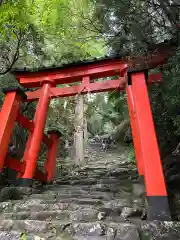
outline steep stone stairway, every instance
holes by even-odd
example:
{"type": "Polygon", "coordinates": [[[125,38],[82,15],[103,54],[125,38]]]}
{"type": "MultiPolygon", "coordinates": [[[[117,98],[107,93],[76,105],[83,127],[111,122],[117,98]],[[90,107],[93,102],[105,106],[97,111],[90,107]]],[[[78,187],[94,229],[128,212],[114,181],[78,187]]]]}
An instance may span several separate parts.
{"type": "Polygon", "coordinates": [[[66,240],[147,240],[155,239],[160,240],[174,240],[180,239],[180,227],[178,222],[149,222],[145,220],[144,188],[137,182],[137,172],[135,167],[127,161],[126,153],[122,153],[124,149],[120,151],[103,151],[96,145],[91,145],[89,152],[89,159],[86,164],[77,168],[65,177],[61,177],[61,170],[59,173],[53,185],[41,187],[37,186],[31,189],[12,187],[3,189],[0,194],[0,240],[13,239],[28,240],[32,239],[37,240],[49,239],[66,240]]]}

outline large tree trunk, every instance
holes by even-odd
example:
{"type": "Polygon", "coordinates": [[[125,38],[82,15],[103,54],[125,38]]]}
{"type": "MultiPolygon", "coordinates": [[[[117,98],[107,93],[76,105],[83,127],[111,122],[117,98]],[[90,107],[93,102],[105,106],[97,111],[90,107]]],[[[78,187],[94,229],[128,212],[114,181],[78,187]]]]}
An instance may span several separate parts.
{"type": "Polygon", "coordinates": [[[77,101],[75,109],[75,125],[74,142],[74,149],[75,153],[74,156],[76,164],[78,164],[84,161],[84,102],[83,95],[79,95],[77,98],[77,101]]]}
{"type": "Polygon", "coordinates": [[[88,141],[88,133],[87,124],[87,120],[86,113],[88,108],[88,104],[84,101],[84,114],[83,119],[84,117],[83,121],[84,119],[84,130],[83,128],[84,134],[84,149],[88,148],[87,147],[88,141]]]}

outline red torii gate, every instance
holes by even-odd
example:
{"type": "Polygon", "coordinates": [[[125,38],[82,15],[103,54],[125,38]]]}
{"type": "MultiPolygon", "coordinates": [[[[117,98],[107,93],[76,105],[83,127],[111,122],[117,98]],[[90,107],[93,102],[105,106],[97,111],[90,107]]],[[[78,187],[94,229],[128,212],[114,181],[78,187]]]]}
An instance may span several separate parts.
{"type": "MultiPolygon", "coordinates": [[[[0,115],[0,173],[4,166],[15,170],[19,173],[18,180],[20,184],[31,185],[33,177],[42,182],[52,182],[55,165],[58,142],[60,136],[59,132],[54,130],[49,132],[48,136],[44,135],[44,130],[49,103],[51,98],[71,96],[78,94],[85,94],[89,92],[93,93],[116,90],[119,91],[126,91],[131,124],[139,176],[144,179],[149,207],[148,219],[170,220],[170,214],[167,193],[155,130],[148,96],[147,85],[161,82],[162,77],[161,74],[153,74],[148,76],[148,69],[128,69],[129,60],[124,60],[121,58],[114,58],[82,63],[73,65],[69,65],[59,68],[46,69],[35,72],[21,71],[15,71],[13,72],[21,85],[26,88],[40,88],[32,92],[24,92],[18,88],[4,89],[6,96],[0,115]],[[30,132],[22,162],[11,157],[6,156],[13,128],[16,121],[30,132]],[[26,101],[34,101],[38,99],[38,103],[35,115],[34,120],[30,120],[20,113],[20,103],[26,101]],[[38,153],[39,155],[41,140],[48,146],[48,152],[46,161],[44,167],[44,171],[39,171],[37,167],[38,153]],[[111,77],[118,76],[116,80],[106,80],[102,82],[94,82],[98,78],[111,77]],[[80,85],[65,87],[55,87],[58,85],[80,82],[80,85]]],[[[149,68],[153,68],[164,61],[163,57],[152,59],[149,68]]]]}

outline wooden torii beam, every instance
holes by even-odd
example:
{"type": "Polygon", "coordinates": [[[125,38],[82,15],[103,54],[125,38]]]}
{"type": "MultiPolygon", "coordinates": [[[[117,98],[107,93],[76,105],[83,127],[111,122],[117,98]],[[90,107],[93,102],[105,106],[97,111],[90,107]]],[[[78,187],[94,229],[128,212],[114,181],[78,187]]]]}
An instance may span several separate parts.
{"type": "MultiPolygon", "coordinates": [[[[110,91],[124,91],[126,82],[127,82],[125,77],[120,77],[119,79],[115,80],[106,80],[102,82],[90,83],[89,81],[85,83],[82,82],[82,84],[77,86],[65,87],[63,88],[59,87],[52,87],[51,89],[50,96],[51,98],[64,97],[74,96],[78,94],[94,93],[110,91]]],[[[148,80],[148,84],[159,83],[163,82],[162,81],[162,74],[160,73],[156,73],[158,74],[153,74],[149,75],[148,80]]],[[[40,89],[33,92],[26,92],[27,96],[27,101],[33,101],[38,100],[41,94],[41,89],[40,89]]]]}

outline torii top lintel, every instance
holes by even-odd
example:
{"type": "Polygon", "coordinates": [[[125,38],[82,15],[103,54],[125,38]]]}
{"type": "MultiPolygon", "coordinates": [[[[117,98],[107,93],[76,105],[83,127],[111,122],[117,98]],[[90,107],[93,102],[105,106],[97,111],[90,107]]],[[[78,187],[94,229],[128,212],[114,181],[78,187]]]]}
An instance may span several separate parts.
{"type": "Polygon", "coordinates": [[[114,60],[108,60],[100,61],[92,63],[85,63],[81,65],[78,64],[73,66],[74,65],[67,65],[63,67],[55,68],[50,68],[44,69],[34,72],[14,72],[16,76],[17,79],[22,86],[29,88],[37,87],[41,87],[43,82],[45,81],[52,82],[53,85],[61,84],[65,84],[82,81],[83,76],[89,76],[91,80],[92,79],[93,79],[117,75],[119,75],[121,70],[125,69],[125,61],[124,63],[120,60],[116,59],[116,60],[112,59],[114,60]]]}
{"type": "Polygon", "coordinates": [[[163,64],[166,58],[166,55],[160,54],[147,59],[144,56],[140,57],[124,57],[120,56],[110,57],[103,58],[90,61],[85,61],[69,64],[60,67],[52,68],[43,68],[36,71],[28,70],[30,71],[24,70],[20,70],[20,69],[12,71],[18,81],[23,87],[30,88],[41,87],[43,82],[47,81],[52,83],[55,87],[58,84],[65,84],[81,81],[84,76],[88,76],[90,79],[94,79],[113,76],[118,76],[116,75],[122,76],[126,68],[127,71],[127,67],[132,67],[146,69],[151,69],[156,67],[159,65],[163,64]]]}

